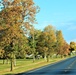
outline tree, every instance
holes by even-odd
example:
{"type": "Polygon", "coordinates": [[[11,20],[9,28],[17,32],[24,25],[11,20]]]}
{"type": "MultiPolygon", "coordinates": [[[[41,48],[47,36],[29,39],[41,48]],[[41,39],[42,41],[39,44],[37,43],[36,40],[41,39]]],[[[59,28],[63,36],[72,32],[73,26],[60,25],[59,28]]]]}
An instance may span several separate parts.
{"type": "Polygon", "coordinates": [[[56,42],[56,41],[55,28],[53,26],[49,25],[48,26],[44,28],[44,31],[46,38],[45,38],[48,49],[47,57],[47,61],[49,61],[49,56],[53,54],[54,50],[54,48],[53,48],[56,42]]]}
{"type": "Polygon", "coordinates": [[[42,31],[38,39],[37,45],[37,49],[36,47],[38,53],[42,55],[46,61],[47,51],[48,49],[45,42],[45,36],[43,31],[42,31]]]}
{"type": "Polygon", "coordinates": [[[61,30],[57,31],[56,32],[56,36],[57,40],[56,45],[56,49],[57,55],[60,54],[62,58],[63,54],[64,55],[63,51],[64,53],[64,48],[63,50],[65,43],[65,41],[63,37],[62,32],[61,30]]]}
{"type": "Polygon", "coordinates": [[[4,6],[3,7],[0,12],[0,33],[1,31],[0,35],[1,39],[0,39],[2,47],[4,47],[4,48],[7,52],[7,49],[9,49],[11,54],[11,68],[11,72],[13,69],[13,59],[14,57],[12,57],[13,56],[14,56],[15,46],[18,44],[19,41],[20,43],[22,42],[18,40],[22,39],[24,36],[26,41],[26,38],[23,32],[23,29],[21,27],[23,26],[24,27],[26,22],[30,22],[28,23],[30,24],[35,22],[35,14],[39,11],[37,10],[38,8],[33,1],[34,0],[2,0],[4,1],[0,1],[2,3],[0,4],[4,6]]]}
{"type": "Polygon", "coordinates": [[[63,51],[63,55],[66,56],[68,56],[70,53],[69,47],[70,48],[69,44],[65,41],[64,42],[63,51]]]}
{"type": "Polygon", "coordinates": [[[38,38],[41,32],[40,30],[37,30],[32,26],[30,30],[29,37],[28,37],[30,49],[31,49],[31,54],[33,54],[33,63],[35,60],[35,58],[37,54],[38,53],[36,49],[37,47],[38,38]]]}
{"type": "Polygon", "coordinates": [[[40,36],[38,43],[39,46],[37,47],[41,48],[41,49],[44,54],[45,60],[46,58],[47,56],[47,61],[49,61],[49,57],[53,54],[54,50],[54,48],[53,48],[55,44],[56,40],[55,29],[53,26],[49,25],[46,27],[45,27],[41,35],[40,36]]]}
{"type": "Polygon", "coordinates": [[[71,52],[76,50],[76,43],[74,42],[70,42],[70,50],[71,52]]]}

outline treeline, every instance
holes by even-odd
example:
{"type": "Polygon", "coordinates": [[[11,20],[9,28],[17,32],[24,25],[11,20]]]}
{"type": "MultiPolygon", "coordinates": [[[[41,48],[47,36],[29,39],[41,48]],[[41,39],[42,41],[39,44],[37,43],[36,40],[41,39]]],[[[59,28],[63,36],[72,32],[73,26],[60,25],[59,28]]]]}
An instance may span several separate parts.
{"type": "Polygon", "coordinates": [[[40,10],[38,6],[36,6],[34,2],[31,0],[27,1],[29,0],[23,1],[25,0],[16,0],[12,1],[4,0],[0,2],[1,4],[2,9],[0,9],[1,10],[0,13],[0,58],[6,59],[9,58],[25,58],[27,53],[28,55],[33,54],[33,58],[34,60],[37,55],[41,55],[42,57],[46,59],[47,58],[50,56],[54,55],[52,54],[61,55],[61,57],[69,55],[70,53],[69,45],[67,43],[64,39],[63,34],[62,36],[62,32],[60,29],[59,31],[54,28],[53,26],[49,25],[46,27],[45,27],[43,31],[35,29],[33,26],[33,23],[37,22],[36,21],[35,17],[36,13],[40,10]]]}
{"type": "MultiPolygon", "coordinates": [[[[24,58],[22,59],[26,58],[26,55],[30,55],[32,54],[35,61],[35,56],[36,58],[39,54],[40,55],[44,58],[46,59],[47,58],[52,57],[55,53],[57,58],[58,54],[59,55],[62,57],[70,55],[71,49],[70,51],[70,46],[68,44],[64,39],[63,34],[62,36],[62,32],[61,30],[57,30],[51,25],[47,25],[49,26],[45,27],[43,31],[35,29],[34,28],[32,25],[31,29],[27,29],[27,31],[24,31],[22,27],[22,29],[25,33],[23,34],[25,35],[19,34],[16,32],[17,35],[19,35],[19,37],[17,36],[16,38],[15,35],[13,35],[15,31],[14,32],[10,32],[11,30],[11,29],[4,31],[5,35],[3,36],[1,37],[0,48],[1,48],[0,51],[0,58],[6,59],[13,58],[24,58]],[[27,32],[29,33],[26,33],[27,32]]],[[[3,35],[3,31],[2,34],[3,35]]]]}

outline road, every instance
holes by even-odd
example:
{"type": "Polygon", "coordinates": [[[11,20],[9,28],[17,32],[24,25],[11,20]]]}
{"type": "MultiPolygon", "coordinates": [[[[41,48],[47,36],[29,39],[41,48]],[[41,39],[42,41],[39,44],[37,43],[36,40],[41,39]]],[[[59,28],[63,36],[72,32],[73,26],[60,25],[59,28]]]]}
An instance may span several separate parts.
{"type": "Polygon", "coordinates": [[[34,70],[26,72],[19,74],[17,75],[76,75],[76,56],[74,57],[72,57],[64,60],[57,63],[48,65],[34,70]]]}

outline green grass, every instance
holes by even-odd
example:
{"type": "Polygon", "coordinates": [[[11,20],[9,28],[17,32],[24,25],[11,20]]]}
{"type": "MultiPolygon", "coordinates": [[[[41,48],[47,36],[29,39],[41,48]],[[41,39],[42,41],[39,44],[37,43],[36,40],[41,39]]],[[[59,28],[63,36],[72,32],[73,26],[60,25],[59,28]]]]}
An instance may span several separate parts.
{"type": "Polygon", "coordinates": [[[16,68],[15,66],[14,69],[11,73],[10,70],[10,63],[8,64],[2,64],[2,60],[0,60],[0,75],[13,75],[17,73],[25,72],[29,70],[33,69],[46,65],[56,62],[62,60],[61,58],[53,58],[55,59],[51,59],[49,60],[51,61],[47,62],[43,59],[41,59],[37,60],[33,63],[32,59],[28,60],[30,59],[18,59],[16,60],[17,62],[16,68]]]}

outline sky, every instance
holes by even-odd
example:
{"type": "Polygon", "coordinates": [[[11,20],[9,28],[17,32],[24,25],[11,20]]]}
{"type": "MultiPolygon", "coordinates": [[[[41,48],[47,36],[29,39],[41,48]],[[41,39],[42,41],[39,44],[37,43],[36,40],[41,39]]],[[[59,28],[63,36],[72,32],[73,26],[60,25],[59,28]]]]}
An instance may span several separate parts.
{"type": "Polygon", "coordinates": [[[36,25],[35,26],[36,29],[43,29],[48,25],[52,25],[58,30],[62,30],[63,36],[65,40],[69,43],[71,42],[69,41],[75,41],[76,43],[76,0],[34,0],[35,4],[39,6],[40,7],[40,11],[41,12],[37,13],[36,17],[38,24],[36,25]]]}
{"type": "Polygon", "coordinates": [[[75,41],[76,43],[76,0],[33,0],[37,6],[38,5],[40,7],[40,11],[41,12],[37,13],[36,17],[38,24],[36,25],[35,26],[36,29],[40,29],[43,30],[46,26],[51,25],[52,25],[58,30],[62,30],[63,36],[65,40],[69,43],[71,41],[75,41]]]}

